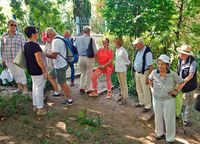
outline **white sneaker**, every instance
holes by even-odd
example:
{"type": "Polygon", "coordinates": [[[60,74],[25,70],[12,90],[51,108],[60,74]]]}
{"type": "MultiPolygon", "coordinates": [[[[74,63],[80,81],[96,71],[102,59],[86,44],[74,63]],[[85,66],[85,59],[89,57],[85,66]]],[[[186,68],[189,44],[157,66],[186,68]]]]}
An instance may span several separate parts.
{"type": "Polygon", "coordinates": [[[55,93],[51,94],[51,96],[56,97],[60,97],[60,94],[62,93],[58,92],[53,92],[55,93]]]}
{"type": "Polygon", "coordinates": [[[12,92],[14,93],[20,93],[22,91],[19,89],[17,89],[12,92]]]}
{"type": "Polygon", "coordinates": [[[27,96],[28,94],[27,90],[26,92],[25,90],[23,93],[24,96],[27,96]]]}

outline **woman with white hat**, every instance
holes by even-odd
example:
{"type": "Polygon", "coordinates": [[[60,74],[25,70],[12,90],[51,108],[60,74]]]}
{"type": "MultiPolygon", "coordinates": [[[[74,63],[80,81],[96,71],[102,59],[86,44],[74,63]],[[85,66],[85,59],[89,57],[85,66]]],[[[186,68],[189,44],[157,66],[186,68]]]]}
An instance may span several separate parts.
{"type": "Polygon", "coordinates": [[[155,127],[156,139],[161,139],[165,137],[166,137],[166,142],[170,144],[171,142],[172,144],[175,140],[176,129],[175,112],[175,97],[176,95],[181,89],[184,85],[184,80],[177,75],[177,73],[169,69],[170,62],[170,58],[167,55],[163,54],[157,59],[157,69],[152,71],[148,78],[149,78],[149,84],[150,84],[153,97],[153,105],[155,117],[155,127]],[[166,129],[166,134],[164,131],[164,124],[166,129]]]}
{"type": "Polygon", "coordinates": [[[183,44],[180,48],[177,48],[178,53],[179,51],[179,56],[178,63],[177,72],[180,77],[184,79],[185,83],[185,85],[182,89],[183,94],[184,92],[185,101],[185,105],[186,105],[184,113],[184,121],[185,125],[188,125],[189,123],[189,118],[191,113],[193,101],[193,98],[194,92],[197,87],[197,63],[195,59],[192,55],[191,46],[187,44],[183,44]]]}

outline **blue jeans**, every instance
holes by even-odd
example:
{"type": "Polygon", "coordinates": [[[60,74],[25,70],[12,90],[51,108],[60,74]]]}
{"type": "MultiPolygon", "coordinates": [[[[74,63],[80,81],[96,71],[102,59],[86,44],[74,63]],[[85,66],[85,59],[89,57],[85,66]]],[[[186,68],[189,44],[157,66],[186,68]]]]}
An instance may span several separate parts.
{"type": "Polygon", "coordinates": [[[70,67],[71,71],[70,80],[73,81],[74,81],[74,73],[75,75],[74,63],[70,63],[70,67]]]}

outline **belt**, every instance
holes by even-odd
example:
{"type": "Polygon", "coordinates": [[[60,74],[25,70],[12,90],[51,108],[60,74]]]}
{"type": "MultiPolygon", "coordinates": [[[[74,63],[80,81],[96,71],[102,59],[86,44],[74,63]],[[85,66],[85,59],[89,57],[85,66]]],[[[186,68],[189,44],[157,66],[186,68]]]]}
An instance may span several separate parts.
{"type": "MultiPolygon", "coordinates": [[[[146,69],[144,72],[148,70],[150,69],[146,69]]],[[[142,73],[142,71],[140,72],[136,72],[138,73],[142,73]]]]}

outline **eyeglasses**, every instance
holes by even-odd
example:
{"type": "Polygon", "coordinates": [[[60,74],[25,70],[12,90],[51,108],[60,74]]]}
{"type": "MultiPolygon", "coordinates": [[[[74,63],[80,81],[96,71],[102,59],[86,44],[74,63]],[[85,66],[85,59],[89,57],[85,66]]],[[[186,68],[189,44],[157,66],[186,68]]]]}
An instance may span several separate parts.
{"type": "Polygon", "coordinates": [[[17,27],[17,25],[15,24],[10,24],[10,26],[12,26],[13,28],[13,26],[17,27]]]}

